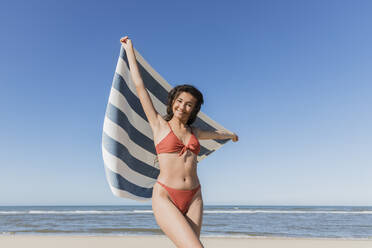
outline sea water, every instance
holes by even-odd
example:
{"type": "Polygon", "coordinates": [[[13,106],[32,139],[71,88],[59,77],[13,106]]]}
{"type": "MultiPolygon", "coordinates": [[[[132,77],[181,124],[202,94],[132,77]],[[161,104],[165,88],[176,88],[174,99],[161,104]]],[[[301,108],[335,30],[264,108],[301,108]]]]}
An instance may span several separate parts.
{"type": "MultiPolygon", "coordinates": [[[[372,239],[372,207],[356,206],[253,206],[231,205],[204,205],[203,223],[201,232],[201,236],[258,237],[291,237],[324,238],[372,239]]],[[[0,207],[0,234],[5,235],[110,235],[159,235],[163,234],[156,222],[150,205],[132,206],[6,206],[0,207]]]]}

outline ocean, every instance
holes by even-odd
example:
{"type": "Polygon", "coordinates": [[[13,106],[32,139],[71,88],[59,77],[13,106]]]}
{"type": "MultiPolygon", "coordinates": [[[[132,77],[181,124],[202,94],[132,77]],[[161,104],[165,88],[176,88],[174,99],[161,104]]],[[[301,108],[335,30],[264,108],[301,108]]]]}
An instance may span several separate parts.
{"type": "MultiPolygon", "coordinates": [[[[372,239],[372,207],[356,206],[264,206],[222,205],[204,205],[203,222],[201,236],[230,237],[285,237],[318,238],[365,239],[372,239]]],[[[150,205],[140,206],[4,206],[0,207],[0,235],[108,235],[112,236],[131,235],[163,235],[156,222],[150,205]]]]}

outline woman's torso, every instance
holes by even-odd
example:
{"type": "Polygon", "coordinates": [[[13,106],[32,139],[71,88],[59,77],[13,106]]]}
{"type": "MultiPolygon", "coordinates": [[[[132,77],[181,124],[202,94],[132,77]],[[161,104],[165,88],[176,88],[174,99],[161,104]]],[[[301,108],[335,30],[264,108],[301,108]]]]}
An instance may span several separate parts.
{"type": "Polygon", "coordinates": [[[170,124],[165,121],[154,135],[154,141],[157,147],[157,151],[162,151],[158,156],[159,165],[160,169],[160,173],[157,180],[163,183],[170,187],[178,189],[191,189],[197,187],[200,183],[197,174],[197,155],[196,146],[199,145],[195,133],[191,132],[191,128],[188,128],[184,140],[179,139],[176,133],[180,135],[178,131],[171,127],[170,124]],[[178,146],[186,146],[183,151],[172,151],[171,147],[175,145],[174,142],[178,143],[178,146]]]}

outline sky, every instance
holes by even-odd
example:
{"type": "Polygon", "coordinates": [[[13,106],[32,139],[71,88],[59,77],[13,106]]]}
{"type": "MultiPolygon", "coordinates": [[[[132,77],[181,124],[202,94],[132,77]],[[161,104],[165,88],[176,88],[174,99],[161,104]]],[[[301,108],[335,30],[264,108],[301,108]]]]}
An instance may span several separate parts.
{"type": "Polygon", "coordinates": [[[108,205],[151,204],[116,197],[111,193],[105,175],[101,149],[102,129],[106,106],[120,49],[119,38],[128,35],[132,40],[134,46],[157,72],[173,86],[186,83],[193,84],[203,92],[205,102],[202,111],[226,128],[238,134],[239,142],[230,142],[197,165],[205,204],[288,205],[372,205],[372,114],[372,46],[372,1],[319,0],[191,1],[14,1],[4,0],[0,4],[0,205],[108,205]]]}

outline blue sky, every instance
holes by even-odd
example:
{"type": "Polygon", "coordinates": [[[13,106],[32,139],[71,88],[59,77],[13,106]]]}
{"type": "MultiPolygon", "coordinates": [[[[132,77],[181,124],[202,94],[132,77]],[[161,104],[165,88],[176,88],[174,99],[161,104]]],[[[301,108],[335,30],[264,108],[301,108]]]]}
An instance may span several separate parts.
{"type": "Polygon", "coordinates": [[[241,140],[236,143],[230,142],[197,166],[205,204],[342,205],[372,205],[371,110],[372,102],[372,64],[371,1],[280,1],[251,1],[1,1],[0,6],[0,111],[1,115],[0,164],[0,205],[135,204],[139,202],[113,197],[106,181],[101,153],[101,139],[104,114],[120,47],[119,38],[129,34],[135,47],[153,67],[172,85],[187,83],[195,84],[204,93],[205,103],[201,110],[227,128],[237,133],[241,140]]]}

